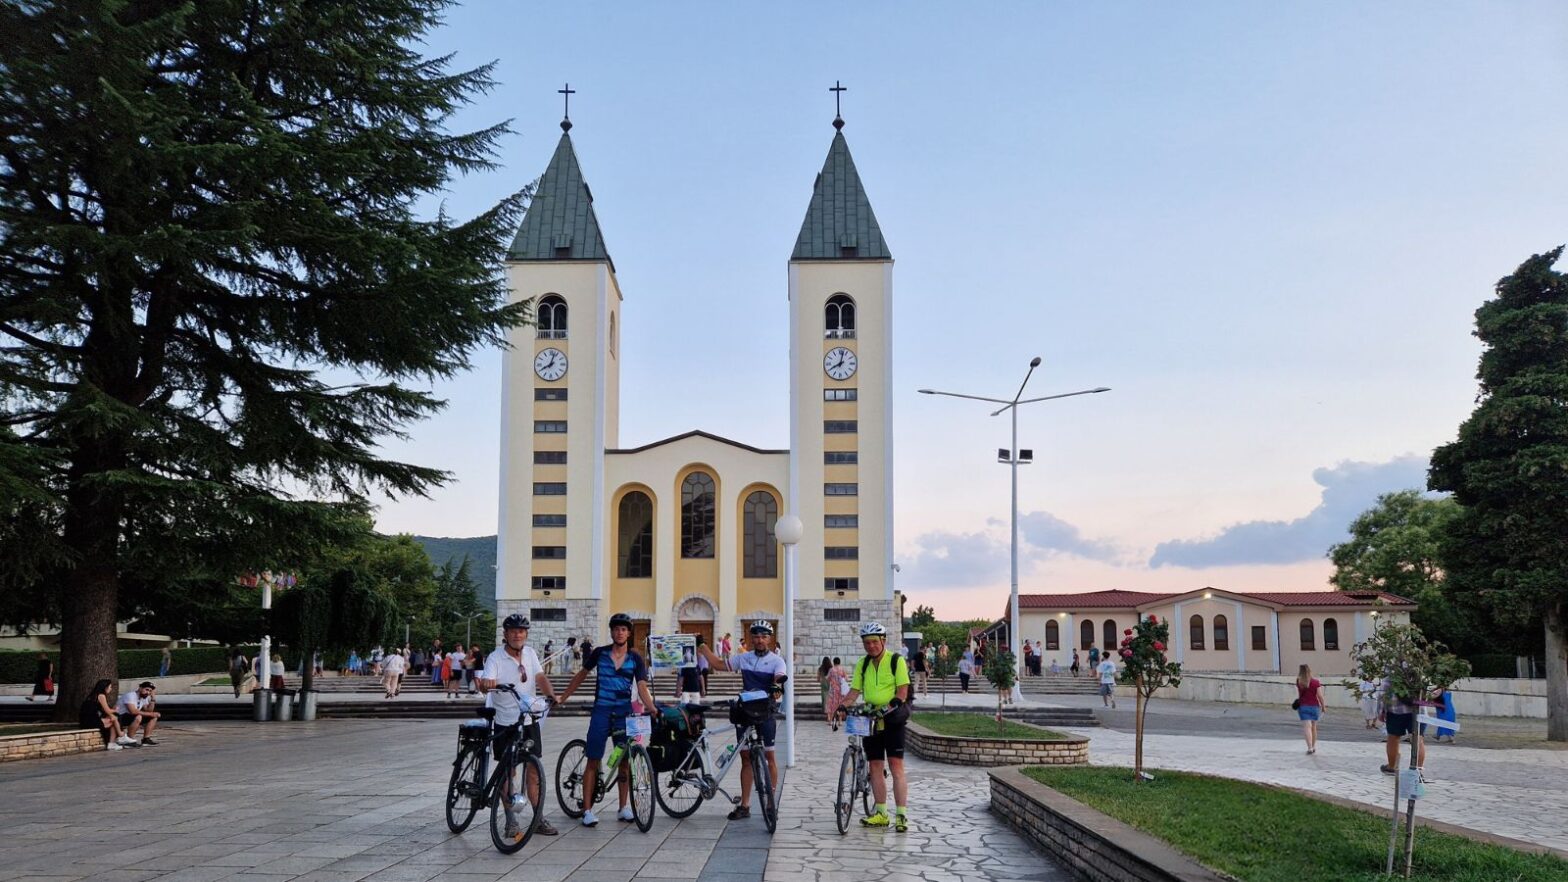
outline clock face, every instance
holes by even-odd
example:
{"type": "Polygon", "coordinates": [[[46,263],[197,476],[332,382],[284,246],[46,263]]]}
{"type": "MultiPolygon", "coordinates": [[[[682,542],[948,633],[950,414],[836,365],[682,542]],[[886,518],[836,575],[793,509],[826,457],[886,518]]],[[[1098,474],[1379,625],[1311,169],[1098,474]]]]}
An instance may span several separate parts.
{"type": "Polygon", "coordinates": [[[534,370],[541,379],[553,382],[561,379],[567,373],[567,357],[561,350],[554,348],[546,348],[539,352],[534,361],[534,370]]]}
{"type": "Polygon", "coordinates": [[[835,347],[827,352],[824,357],[824,371],[831,378],[837,380],[846,380],[855,374],[858,364],[857,358],[854,352],[844,347],[835,347]]]}

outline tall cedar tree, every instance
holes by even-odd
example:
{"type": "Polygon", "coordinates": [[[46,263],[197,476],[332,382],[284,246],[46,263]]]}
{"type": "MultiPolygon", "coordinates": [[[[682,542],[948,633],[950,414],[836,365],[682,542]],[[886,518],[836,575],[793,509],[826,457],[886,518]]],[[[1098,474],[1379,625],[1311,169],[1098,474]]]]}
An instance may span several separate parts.
{"type": "Polygon", "coordinates": [[[57,621],[61,625],[60,710],[68,716],[97,677],[113,677],[116,619],[135,613],[149,585],[209,584],[250,568],[289,566],[325,543],[352,540],[368,492],[421,493],[448,477],[439,470],[382,459],[375,446],[443,405],[422,388],[466,369],[475,350],[503,342],[506,329],[526,321],[526,308],[507,305],[501,265],[525,195],[520,192],[467,223],[415,215],[415,201],[440,192],[454,174],[489,169],[504,124],[461,135],[446,131],[449,116],[492,85],[489,66],[453,73],[449,57],[424,57],[417,48],[439,23],[446,0],[201,0],[11,0],[0,9],[0,420],[0,613],[57,621]]]}
{"type": "Polygon", "coordinates": [[[1495,297],[1476,310],[1476,336],[1484,343],[1478,374],[1481,385],[1477,408],[1460,427],[1457,440],[1435,450],[1429,475],[1430,489],[1452,492],[1462,509],[1445,527],[1443,562],[1452,591],[1468,593],[1489,609],[1498,628],[1545,628],[1549,740],[1568,741],[1568,276],[1551,269],[1564,252],[1561,247],[1525,261],[1516,271],[1498,282],[1495,297]]]}

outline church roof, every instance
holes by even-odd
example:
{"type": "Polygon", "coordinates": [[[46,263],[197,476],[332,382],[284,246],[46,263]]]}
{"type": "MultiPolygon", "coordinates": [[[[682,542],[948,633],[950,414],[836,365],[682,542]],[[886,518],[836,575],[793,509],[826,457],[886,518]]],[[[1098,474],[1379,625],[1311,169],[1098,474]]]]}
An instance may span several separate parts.
{"type": "Polygon", "coordinates": [[[792,255],[791,260],[843,259],[888,260],[892,258],[863,187],[843,134],[840,130],[835,135],[822,170],[814,184],[812,197],[792,255]]]}
{"type": "Polygon", "coordinates": [[[613,263],[608,253],[592,204],[592,195],[584,179],[568,134],[563,133],[553,156],[537,187],[508,255],[509,260],[595,260],[613,263]]]}
{"type": "Polygon", "coordinates": [[[634,448],[613,448],[605,450],[606,454],[636,454],[653,448],[675,443],[690,438],[699,438],[717,442],[736,447],[753,453],[773,455],[782,455],[790,453],[785,449],[769,449],[756,447],[701,430],[692,430],[687,432],[656,441],[634,448]]]}

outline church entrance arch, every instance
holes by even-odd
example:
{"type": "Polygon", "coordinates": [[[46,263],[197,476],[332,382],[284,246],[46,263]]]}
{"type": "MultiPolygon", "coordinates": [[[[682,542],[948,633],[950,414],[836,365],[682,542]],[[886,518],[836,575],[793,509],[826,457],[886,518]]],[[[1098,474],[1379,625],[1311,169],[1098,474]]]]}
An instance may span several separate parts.
{"type": "Polygon", "coordinates": [[[714,624],[716,617],[716,606],[710,599],[702,595],[690,595],[676,606],[675,617],[680,633],[700,635],[708,646],[712,647],[714,640],[714,624]]]}

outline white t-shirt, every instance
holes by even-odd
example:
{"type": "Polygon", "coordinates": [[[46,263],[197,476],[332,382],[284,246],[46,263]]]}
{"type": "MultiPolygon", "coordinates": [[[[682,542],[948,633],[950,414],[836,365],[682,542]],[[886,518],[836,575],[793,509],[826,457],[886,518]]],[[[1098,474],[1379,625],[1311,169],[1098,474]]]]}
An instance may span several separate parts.
{"type": "MultiPolygon", "coordinates": [[[[535,678],[544,670],[540,659],[533,647],[525,645],[521,651],[521,662],[509,653],[504,645],[491,652],[485,660],[483,670],[477,675],[481,680],[494,681],[497,685],[508,684],[513,685],[522,699],[531,703],[535,696],[535,678]]],[[[495,724],[500,725],[510,725],[517,722],[520,716],[519,700],[509,693],[491,690],[486,696],[486,706],[496,710],[495,724]]]]}
{"type": "Polygon", "coordinates": [[[120,695],[116,710],[117,713],[132,713],[144,707],[148,700],[138,695],[138,691],[134,690],[120,695]]]}
{"type": "Polygon", "coordinates": [[[1108,658],[1098,665],[1097,669],[1100,675],[1100,683],[1114,685],[1116,676],[1116,663],[1108,658]]]}
{"type": "Polygon", "coordinates": [[[447,654],[450,664],[450,671],[453,673],[460,673],[463,668],[463,663],[466,657],[466,653],[456,651],[452,651],[447,654]]]}
{"type": "Polygon", "coordinates": [[[770,651],[760,657],[754,652],[747,652],[737,655],[732,655],[728,662],[729,669],[742,674],[743,690],[769,690],[778,676],[788,675],[788,665],[777,652],[770,651]]]}
{"type": "Polygon", "coordinates": [[[406,661],[400,654],[393,654],[385,657],[383,668],[384,672],[388,674],[401,675],[406,671],[406,661]]]}

